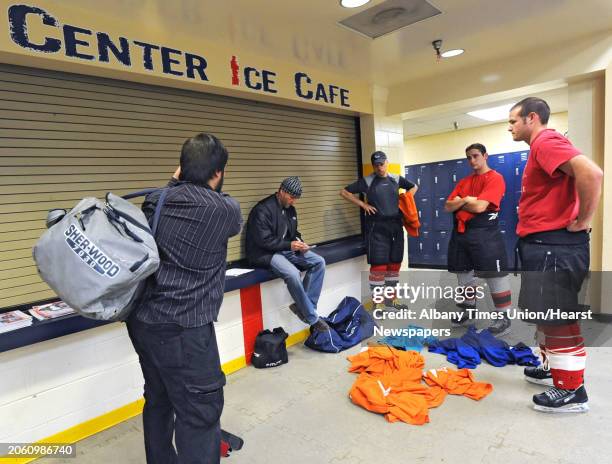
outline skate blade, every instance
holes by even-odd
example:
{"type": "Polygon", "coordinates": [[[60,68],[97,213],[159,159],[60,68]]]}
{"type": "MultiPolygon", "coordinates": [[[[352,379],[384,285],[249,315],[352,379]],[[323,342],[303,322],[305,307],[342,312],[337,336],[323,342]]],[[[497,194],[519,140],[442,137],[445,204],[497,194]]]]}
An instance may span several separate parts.
{"type": "Polygon", "coordinates": [[[534,409],[541,412],[550,413],[554,414],[555,413],[583,413],[588,411],[589,407],[587,403],[580,404],[572,404],[556,408],[548,407],[534,404],[534,409]]]}
{"type": "Polygon", "coordinates": [[[470,320],[466,320],[465,322],[452,322],[451,320],[451,327],[456,328],[467,328],[470,324],[470,320]]]}
{"type": "Polygon", "coordinates": [[[549,386],[551,387],[555,385],[554,384],[552,379],[535,379],[530,377],[524,376],[525,380],[530,383],[538,385],[549,386]]]}
{"type": "Polygon", "coordinates": [[[502,337],[509,334],[511,332],[511,328],[508,328],[498,333],[494,333],[489,330],[490,333],[495,337],[502,337]]]}

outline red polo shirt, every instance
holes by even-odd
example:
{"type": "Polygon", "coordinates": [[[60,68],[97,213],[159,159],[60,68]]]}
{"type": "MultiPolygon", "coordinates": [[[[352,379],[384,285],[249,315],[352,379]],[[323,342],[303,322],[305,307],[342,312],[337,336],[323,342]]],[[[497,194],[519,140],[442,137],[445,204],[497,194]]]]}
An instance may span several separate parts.
{"type": "Polygon", "coordinates": [[[574,178],[562,172],[558,167],[581,153],[566,138],[552,129],[545,129],[537,135],[531,144],[528,160],[523,174],[518,217],[517,234],[522,237],[533,233],[561,229],[566,227],[578,216],[579,204],[574,178]]]}
{"type": "Polygon", "coordinates": [[[480,200],[485,200],[489,202],[487,211],[499,211],[502,198],[505,192],[505,182],[503,176],[496,171],[492,169],[480,175],[473,173],[460,180],[457,184],[454,189],[448,197],[448,201],[457,196],[463,198],[466,196],[472,196],[476,197],[480,200]]]}
{"type": "MultiPolygon", "coordinates": [[[[496,171],[491,169],[485,173],[479,175],[474,173],[460,180],[455,187],[447,199],[451,200],[457,196],[463,198],[466,196],[473,196],[480,200],[487,200],[489,204],[486,210],[488,212],[494,212],[499,211],[502,198],[505,192],[505,182],[503,176],[496,171]]],[[[466,223],[476,215],[460,208],[455,214],[457,221],[457,228],[458,232],[464,232],[466,223]]]]}

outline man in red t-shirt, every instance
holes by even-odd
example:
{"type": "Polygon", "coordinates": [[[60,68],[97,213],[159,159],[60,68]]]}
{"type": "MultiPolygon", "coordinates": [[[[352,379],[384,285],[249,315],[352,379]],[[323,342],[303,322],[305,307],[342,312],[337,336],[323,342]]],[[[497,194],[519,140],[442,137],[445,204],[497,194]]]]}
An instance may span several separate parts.
{"type": "Polygon", "coordinates": [[[582,412],[588,410],[588,398],[583,383],[586,354],[578,320],[585,316],[578,302],[578,294],[589,269],[589,226],[599,202],[603,174],[600,168],[577,150],[565,137],[547,127],[550,111],[548,104],[542,99],[530,97],[512,106],[509,117],[509,129],[515,141],[524,141],[530,145],[530,154],[523,174],[517,231],[519,237],[518,248],[522,269],[519,305],[528,314],[530,322],[537,322],[537,335],[544,363],[542,367],[525,369],[525,379],[533,383],[553,386],[548,390],[533,397],[534,409],[546,412],[582,412]],[[560,310],[561,314],[544,314],[549,309],[560,310]]]}
{"type": "Polygon", "coordinates": [[[454,213],[454,226],[448,249],[448,271],[457,274],[459,285],[464,288],[466,300],[458,305],[464,310],[460,317],[452,319],[453,325],[458,326],[472,318],[476,303],[474,293],[476,277],[486,278],[494,304],[498,312],[491,314],[496,316],[488,329],[493,335],[502,336],[510,331],[510,322],[507,312],[511,305],[511,294],[509,280],[507,276],[507,259],[505,244],[498,225],[498,218],[501,200],[505,192],[505,184],[503,176],[489,167],[487,163],[488,154],[484,145],[476,143],[465,148],[466,156],[473,170],[472,174],[460,180],[445,202],[445,211],[454,213]]]}

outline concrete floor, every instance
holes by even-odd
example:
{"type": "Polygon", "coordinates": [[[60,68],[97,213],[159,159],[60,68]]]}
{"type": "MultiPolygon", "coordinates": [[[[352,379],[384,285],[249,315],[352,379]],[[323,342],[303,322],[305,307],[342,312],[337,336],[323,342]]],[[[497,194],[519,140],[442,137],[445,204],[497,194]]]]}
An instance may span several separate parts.
{"type": "MultiPolygon", "coordinates": [[[[348,373],[346,356],[358,352],[359,346],[338,355],[316,353],[300,344],[289,349],[290,361],[287,365],[267,370],[259,370],[249,367],[229,376],[225,392],[226,403],[222,419],[223,428],[245,438],[245,447],[221,462],[240,464],[290,464],[433,463],[608,463],[612,454],[612,394],[612,348],[591,348],[589,352],[587,384],[591,411],[585,414],[550,415],[536,412],[530,408],[532,395],[544,389],[523,381],[521,366],[497,368],[482,363],[474,372],[478,380],[490,382],[494,385],[493,393],[478,403],[464,397],[449,396],[439,408],[430,410],[430,424],[414,426],[403,423],[390,424],[381,416],[366,411],[352,404],[346,395],[357,375],[348,373]]],[[[129,464],[145,462],[140,416],[77,443],[77,458],[63,460],[53,459],[54,463],[78,464],[101,463],[129,464]]],[[[442,355],[424,353],[427,368],[450,366],[442,355]]]]}

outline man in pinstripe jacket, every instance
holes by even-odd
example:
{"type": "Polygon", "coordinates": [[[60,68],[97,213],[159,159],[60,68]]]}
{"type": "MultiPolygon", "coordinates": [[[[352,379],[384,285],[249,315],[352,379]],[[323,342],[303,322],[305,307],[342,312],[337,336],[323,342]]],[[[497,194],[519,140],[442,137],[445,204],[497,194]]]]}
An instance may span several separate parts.
{"type": "MultiPolygon", "coordinates": [[[[144,437],[147,463],[218,463],[220,458],[220,418],[223,407],[223,387],[226,380],[221,368],[214,326],[223,299],[228,238],[240,232],[242,220],[238,202],[221,191],[228,152],[217,138],[208,134],[200,134],[187,140],[182,148],[179,168],[168,185],[169,190],[161,212],[156,239],[160,254],[160,268],[149,280],[141,302],[127,322],[129,334],[139,358],[145,382],[144,390],[145,402],[143,414],[144,437]]],[[[152,194],[145,199],[143,210],[148,218],[152,217],[159,194],[152,194]]]]}

